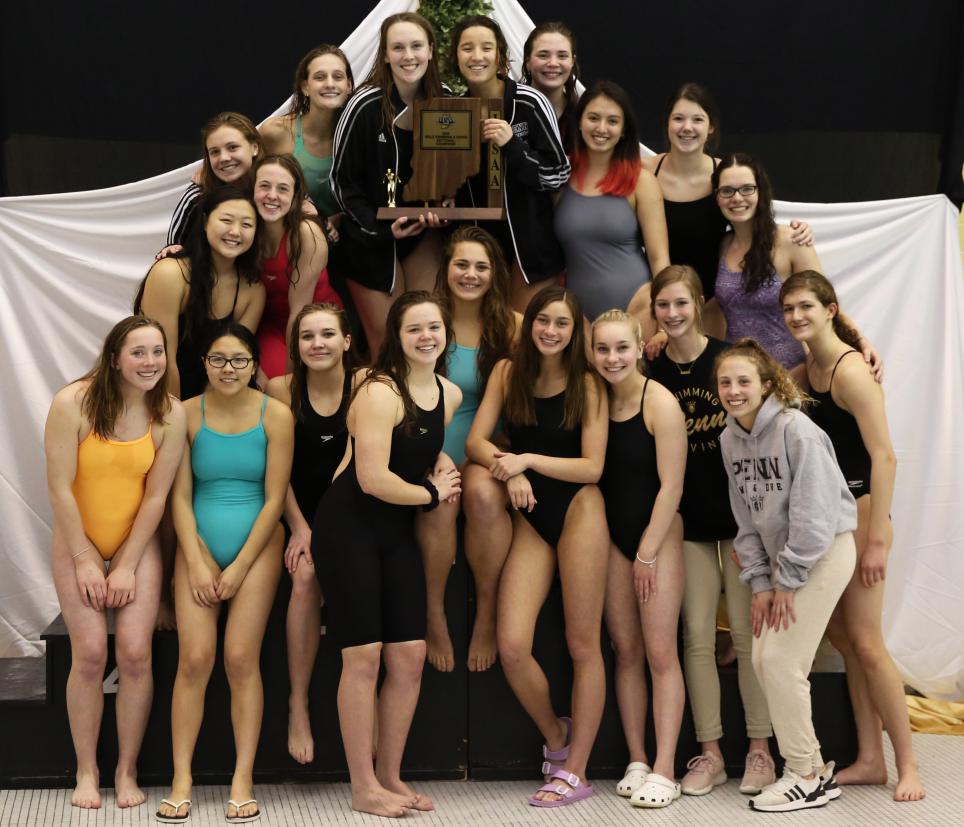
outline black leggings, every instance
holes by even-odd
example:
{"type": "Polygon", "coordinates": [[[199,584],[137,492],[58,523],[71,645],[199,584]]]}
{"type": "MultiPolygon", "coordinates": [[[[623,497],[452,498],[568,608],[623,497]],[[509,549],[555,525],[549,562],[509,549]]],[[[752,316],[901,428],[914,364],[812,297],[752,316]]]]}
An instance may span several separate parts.
{"type": "Polygon", "coordinates": [[[426,627],[426,590],[422,561],[414,535],[414,508],[388,504],[362,492],[358,485],[352,463],[332,484],[319,505],[312,530],[312,554],[326,603],[328,632],[341,649],[378,642],[393,643],[424,639],[426,627]]]}

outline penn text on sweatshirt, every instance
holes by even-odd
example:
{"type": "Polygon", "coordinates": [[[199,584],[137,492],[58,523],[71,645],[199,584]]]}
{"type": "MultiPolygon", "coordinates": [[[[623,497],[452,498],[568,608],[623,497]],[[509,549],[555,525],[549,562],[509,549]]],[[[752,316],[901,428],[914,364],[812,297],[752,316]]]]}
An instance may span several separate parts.
{"type": "Polygon", "coordinates": [[[810,570],[830,548],[836,535],[856,529],[857,520],[856,503],[837,464],[835,453],[829,437],[801,411],[787,407],[772,394],[764,401],[749,434],[730,415],[721,438],[721,451],[728,476],[730,501],[738,531],[734,544],[742,569],[741,578],[756,593],[778,587],[783,590],[794,591],[805,585],[810,570]]]}

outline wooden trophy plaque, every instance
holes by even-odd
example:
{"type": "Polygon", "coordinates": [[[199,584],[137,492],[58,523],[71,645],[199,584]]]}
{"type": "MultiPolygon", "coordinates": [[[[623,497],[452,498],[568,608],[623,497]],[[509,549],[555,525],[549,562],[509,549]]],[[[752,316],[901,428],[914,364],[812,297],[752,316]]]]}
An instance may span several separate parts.
{"type": "Polygon", "coordinates": [[[392,170],[385,171],[389,205],[378,209],[376,218],[393,220],[400,217],[416,218],[427,212],[432,212],[444,220],[504,220],[502,176],[503,172],[501,149],[493,143],[489,144],[486,175],[487,187],[487,205],[483,207],[443,207],[441,202],[453,199],[466,180],[480,172],[481,119],[502,117],[502,100],[495,98],[487,100],[484,112],[481,98],[434,98],[414,103],[413,157],[412,161],[413,175],[404,188],[405,201],[423,201],[423,206],[395,207],[397,180],[392,170]]]}

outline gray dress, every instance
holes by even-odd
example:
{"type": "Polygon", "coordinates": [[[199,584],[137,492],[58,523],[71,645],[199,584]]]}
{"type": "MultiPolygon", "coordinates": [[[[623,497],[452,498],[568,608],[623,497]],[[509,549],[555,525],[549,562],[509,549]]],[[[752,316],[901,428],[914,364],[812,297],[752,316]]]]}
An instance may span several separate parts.
{"type": "Polygon", "coordinates": [[[579,298],[590,322],[603,312],[613,308],[626,309],[635,292],[652,277],[642,247],[642,238],[636,214],[625,197],[608,195],[585,196],[568,186],[563,188],[555,209],[554,225],[556,234],[563,248],[566,262],[566,284],[579,298]]]}

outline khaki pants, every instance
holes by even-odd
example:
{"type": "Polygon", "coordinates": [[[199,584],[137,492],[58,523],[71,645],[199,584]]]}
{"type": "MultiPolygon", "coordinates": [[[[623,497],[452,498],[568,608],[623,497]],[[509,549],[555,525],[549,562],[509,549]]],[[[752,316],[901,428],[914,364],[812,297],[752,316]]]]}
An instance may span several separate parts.
{"type": "Polygon", "coordinates": [[[718,741],[723,735],[720,707],[720,685],[716,659],[717,612],[722,581],[733,642],[737,656],[739,688],[745,714],[747,737],[752,738],[768,738],[772,733],[766,698],[754,672],[751,660],[750,587],[739,580],[740,568],[730,557],[734,542],[728,540],[718,543],[685,541],[683,545],[686,573],[683,607],[684,633],[684,662],[686,681],[698,742],[718,741]]]}
{"type": "Polygon", "coordinates": [[[795,592],[794,609],[797,620],[787,629],[774,630],[764,627],[760,637],[752,641],[752,660],[754,669],[766,696],[780,752],[789,768],[802,775],[807,775],[823,766],[823,761],[812,721],[810,686],[808,678],[815,654],[836,604],[850,580],[856,564],[856,551],[852,533],[846,532],[836,536],[831,547],[811,570],[806,584],[795,592]]]}

